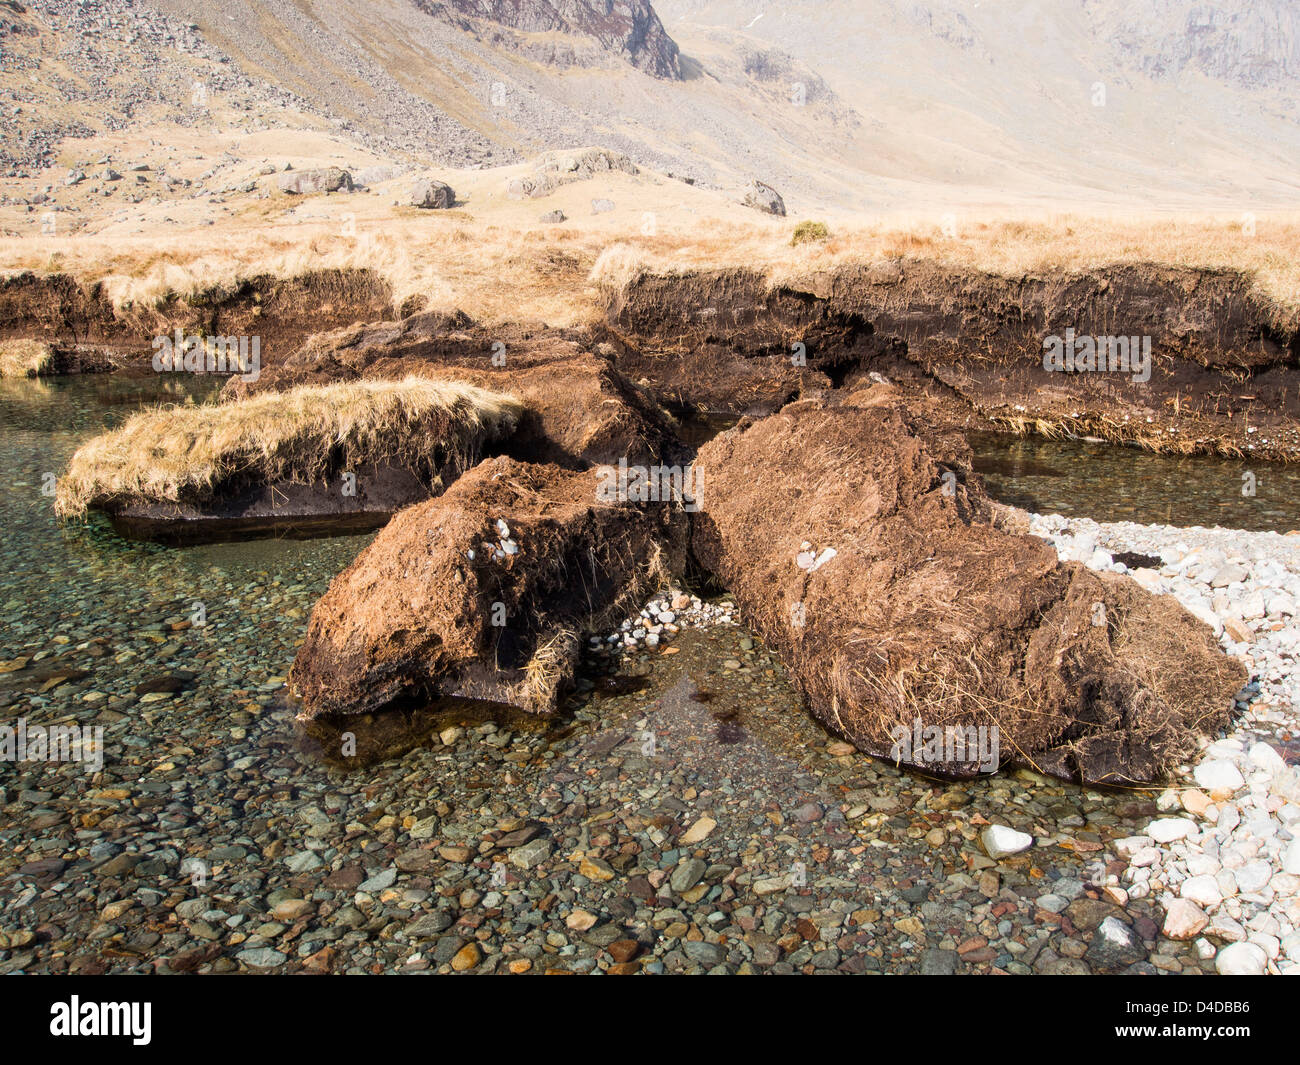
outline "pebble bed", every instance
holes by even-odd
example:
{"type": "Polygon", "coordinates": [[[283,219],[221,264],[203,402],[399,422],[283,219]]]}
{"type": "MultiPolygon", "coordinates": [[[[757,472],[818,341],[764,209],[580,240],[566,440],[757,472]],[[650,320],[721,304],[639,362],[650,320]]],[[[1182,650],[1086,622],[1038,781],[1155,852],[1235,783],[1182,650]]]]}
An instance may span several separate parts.
{"type": "Polygon", "coordinates": [[[1214,630],[1226,652],[1244,660],[1253,679],[1238,696],[1236,716],[1228,732],[1207,742],[1195,765],[1180,767],[1181,782],[1158,796],[1159,817],[1116,848],[1128,865],[1120,878],[1129,897],[1155,897],[1165,913],[1162,934],[1174,940],[1193,941],[1197,952],[1226,974],[1300,973],[1300,778],[1297,707],[1300,685],[1295,659],[1300,640],[1300,536],[1199,527],[1181,528],[1033,515],[1030,530],[1054,544],[1061,558],[1079,561],[1098,571],[1126,572],[1151,591],[1172,596],[1214,630]],[[1130,570],[1113,556],[1126,551],[1144,555],[1153,563],[1130,570]]]}
{"type": "MultiPolygon", "coordinates": [[[[86,381],[7,392],[0,460],[21,473],[0,504],[9,542],[1,582],[0,722],[103,726],[106,752],[98,773],[72,761],[0,762],[0,972],[567,972],[1214,973],[1231,942],[1207,927],[1191,939],[1166,935],[1166,885],[1174,885],[1180,850],[1226,822],[1183,812],[1197,833],[1158,843],[1153,823],[1170,820],[1187,789],[1099,791],[1020,771],[954,784],[899,770],[830,737],[806,714],[783,667],[743,625],[729,600],[671,589],[614,632],[595,634],[577,690],[554,721],[505,717],[444,722],[415,750],[350,772],[321,763],[296,736],[283,684],[314,602],[367,538],[237,544],[177,550],[122,543],[101,525],[59,529],[40,490],[43,470],[59,469],[78,441],[130,408],[106,413],[86,381]],[[1135,837],[1146,836],[1162,865],[1139,884],[1135,837]]],[[[1287,969],[1286,912],[1269,932],[1235,871],[1240,923],[1248,961],[1278,943],[1267,969],[1287,969]]],[[[1282,805],[1247,863],[1216,857],[1229,870],[1267,860],[1274,907],[1283,893],[1273,861],[1289,838],[1282,805]]],[[[1231,802],[1252,825],[1271,805],[1252,762],[1231,802]]]]}
{"type": "MultiPolygon", "coordinates": [[[[676,972],[1182,972],[1207,968],[1190,945],[1164,940],[1152,899],[1117,902],[1118,841],[1133,835],[1158,812],[1150,797],[1104,794],[1017,772],[956,785],[898,771],[833,740],[803,713],[782,667],[741,626],[684,629],[671,647],[622,656],[619,674],[641,683],[606,696],[595,672],[560,720],[543,730],[508,720],[448,726],[402,758],[350,773],[324,767],[298,750],[279,684],[297,633],[264,647],[265,682],[234,689],[220,668],[197,670],[190,687],[141,694],[102,675],[63,681],[44,695],[65,714],[101,690],[109,758],[99,775],[68,763],[19,764],[5,781],[0,878],[0,971],[676,972]],[[979,836],[989,823],[1011,826],[1033,840],[1024,851],[993,858],[979,836]]],[[[54,644],[44,667],[105,663],[83,644],[54,644]]],[[[33,716],[37,674],[15,684],[0,700],[33,716]]],[[[272,629],[279,610],[270,604],[251,624],[272,629]]]]}

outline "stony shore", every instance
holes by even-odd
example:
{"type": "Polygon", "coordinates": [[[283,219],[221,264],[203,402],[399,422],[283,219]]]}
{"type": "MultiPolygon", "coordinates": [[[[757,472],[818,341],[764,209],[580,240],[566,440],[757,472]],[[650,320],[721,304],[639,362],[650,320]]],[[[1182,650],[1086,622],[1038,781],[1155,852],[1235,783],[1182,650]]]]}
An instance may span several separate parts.
{"type": "MultiPolygon", "coordinates": [[[[1291,705],[1262,695],[1244,709],[1255,730],[1220,739],[1207,762],[1233,761],[1246,782],[1224,800],[1222,778],[1163,790],[1117,792],[1071,786],[1024,770],[953,784],[898,770],[838,742],[802,712],[786,670],[738,621],[730,600],[663,595],[591,649],[578,694],[553,724],[515,716],[445,722],[418,750],[351,773],[321,763],[297,745],[282,683],[312,606],[345,556],[341,545],[310,569],[296,561],[291,579],[237,566],[208,591],[222,604],[201,629],[181,610],[197,580],[170,552],[148,550],[136,558],[137,584],[105,583],[92,601],[63,584],[64,612],[50,623],[15,626],[14,657],[0,664],[0,703],[8,717],[104,724],[107,759],[98,775],[66,761],[7,764],[0,779],[0,971],[733,972],[1181,973],[1296,968],[1295,876],[1284,872],[1297,803],[1274,790],[1295,777],[1252,748],[1255,735],[1282,747],[1291,705]],[[1013,852],[990,857],[990,824],[1018,831],[1013,852]],[[1182,890],[1211,923],[1189,934],[1200,918],[1173,900],[1182,890]],[[1207,875],[1225,900],[1210,905],[1207,875]]],[[[1222,567],[1243,556],[1280,594],[1298,572],[1286,538],[1249,536],[1205,533],[1225,545],[1222,567]]],[[[1070,548],[1120,549],[1157,552],[1157,531],[1070,521],[1070,548]]],[[[1278,655],[1260,690],[1285,692],[1287,661],[1278,655]]],[[[1275,639],[1266,593],[1264,617],[1242,620],[1275,639]]],[[[1168,532],[1196,547],[1197,531],[1168,532]]]]}
{"type": "MultiPolygon", "coordinates": [[[[401,758],[349,774],[326,767],[297,750],[277,675],[262,673],[291,657],[293,637],[267,646],[264,664],[248,669],[235,713],[221,697],[231,680],[215,661],[186,687],[139,694],[76,675],[49,691],[66,707],[98,690],[122,715],[109,729],[109,761],[97,778],[69,764],[22,765],[6,783],[0,966],[4,971],[597,971],[1086,973],[1214,971],[1190,943],[1166,938],[1156,898],[1126,896],[1118,847],[1159,815],[1149,796],[1085,790],[1023,771],[951,785],[860,756],[793,708],[797,699],[781,665],[716,603],[709,628],[685,627],[659,648],[628,648],[615,685],[596,676],[560,724],[511,719],[453,723],[401,758]],[[1032,847],[991,858],[982,836],[992,823],[1032,836],[1032,847]]],[[[287,605],[282,599],[259,613],[268,621],[287,605]]],[[[180,636],[154,649],[175,655],[180,636]]]]}
{"type": "Polygon", "coordinates": [[[1143,831],[1116,844],[1127,865],[1121,877],[1129,898],[1155,896],[1165,913],[1163,934],[1175,940],[1188,940],[1223,973],[1300,972],[1300,754],[1300,680],[1294,664],[1300,637],[1300,537],[1264,532],[1096,522],[1050,515],[1031,517],[1031,530],[1054,544],[1063,559],[1076,559],[1098,570],[1130,571],[1115,555],[1128,551],[1149,557],[1130,572],[1134,579],[1155,593],[1171,595],[1213,628],[1225,650],[1246,662],[1253,680],[1240,694],[1232,730],[1207,742],[1196,765],[1181,767],[1180,782],[1157,799],[1160,814],[1143,831]]]}

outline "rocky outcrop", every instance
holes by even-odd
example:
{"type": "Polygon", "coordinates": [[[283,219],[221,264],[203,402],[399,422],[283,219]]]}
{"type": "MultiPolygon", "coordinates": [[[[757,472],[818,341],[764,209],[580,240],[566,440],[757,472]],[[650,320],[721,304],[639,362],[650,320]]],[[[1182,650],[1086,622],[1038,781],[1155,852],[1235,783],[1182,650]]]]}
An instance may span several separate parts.
{"type": "Polygon", "coordinates": [[[588,148],[576,151],[548,153],[538,160],[532,173],[508,182],[507,193],[512,198],[538,198],[547,195],[563,185],[589,180],[598,174],[616,172],[636,175],[641,171],[626,154],[599,148],[588,148]]]}
{"type": "Polygon", "coordinates": [[[801,684],[818,719],[866,752],[959,777],[991,768],[966,755],[977,735],[987,742],[995,725],[1001,764],[1029,766],[1064,777],[1111,783],[1149,781],[1194,750],[1195,735],[1221,727],[1246,676],[1241,664],[1222,655],[1209,629],[1171,600],[1150,595],[1127,577],[1098,576],[1077,564],[1060,564],[1051,548],[1035,538],[1007,534],[996,527],[982,487],[972,478],[965,444],[957,435],[925,437],[910,415],[871,389],[853,405],[793,404],[778,414],[728,431],[700,449],[695,465],[705,511],[693,521],[692,547],[697,560],[734,594],[745,618],[782,657],[801,684]]]}
{"type": "Polygon", "coordinates": [[[597,471],[575,471],[500,457],[485,461],[457,481],[444,496],[402,511],[334,582],[312,612],[307,635],[289,676],[290,689],[302,700],[301,721],[392,708],[417,708],[441,697],[460,697],[508,704],[537,714],[551,713],[571,677],[584,632],[602,630],[640,602],[683,566],[686,535],[684,512],[668,506],[646,506],[604,497],[597,471]]]}
{"type": "Polygon", "coordinates": [[[1290,84],[1293,88],[1300,69],[1300,13],[1281,0],[1222,0],[1212,5],[1186,7],[1149,0],[1134,3],[1121,0],[1094,0],[1083,8],[1093,34],[1120,55],[1131,56],[1136,69],[1153,78],[1174,80],[1192,73],[1253,89],[1269,91],[1290,84]]]}
{"type": "Polygon", "coordinates": [[[681,74],[678,46],[668,35],[649,0],[416,0],[417,5],[430,13],[450,18],[466,29],[472,28],[474,19],[529,33],[557,32],[586,35],[595,39],[605,51],[623,56],[634,66],[657,77],[677,79],[681,74]]]}
{"type": "Polygon", "coordinates": [[[353,192],[354,184],[349,172],[337,167],[328,167],[287,173],[280,176],[277,183],[280,190],[290,195],[304,195],[342,191],[353,192]]]}
{"type": "Polygon", "coordinates": [[[755,180],[750,183],[742,200],[745,205],[768,214],[782,217],[786,216],[786,208],[783,199],[775,189],[763,182],[755,180]]]}

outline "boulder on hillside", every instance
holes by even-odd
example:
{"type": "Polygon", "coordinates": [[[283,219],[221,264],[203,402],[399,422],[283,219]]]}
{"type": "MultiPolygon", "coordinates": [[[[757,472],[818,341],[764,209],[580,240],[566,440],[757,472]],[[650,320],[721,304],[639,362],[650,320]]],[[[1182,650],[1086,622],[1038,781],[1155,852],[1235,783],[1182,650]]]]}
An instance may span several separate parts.
{"type": "Polygon", "coordinates": [[[1098,575],[1077,564],[1062,564],[1044,541],[998,529],[979,481],[970,477],[969,451],[959,435],[925,438],[906,409],[862,394],[858,404],[833,407],[806,400],[756,422],[743,422],[702,447],[695,460],[705,513],[694,515],[692,545],[695,558],[734,594],[743,615],[795,674],[819,720],[867,753],[960,778],[993,768],[978,763],[971,741],[998,739],[998,760],[1069,778],[1101,783],[1147,782],[1194,752],[1196,736],[1222,727],[1246,674],[1240,663],[1222,654],[1209,629],[1170,598],[1150,595],[1126,576],[1098,575]]]}
{"type": "Polygon", "coordinates": [[[521,463],[503,456],[487,460],[459,479],[442,497],[403,510],[334,582],[312,612],[307,634],[289,675],[290,690],[303,701],[299,721],[397,708],[417,709],[440,698],[459,697],[508,704],[532,713],[550,714],[573,673],[584,633],[607,630],[683,568],[686,538],[685,513],[677,506],[640,504],[606,498],[598,471],[571,471],[553,465],[521,463]]]}
{"type": "Polygon", "coordinates": [[[418,208],[431,209],[446,209],[452,207],[455,201],[455,195],[451,186],[444,182],[431,179],[422,179],[415,184],[412,191],[412,204],[418,208]]]}
{"type": "Polygon", "coordinates": [[[342,190],[351,192],[355,186],[349,172],[337,167],[328,167],[284,173],[278,180],[280,190],[291,195],[305,195],[334,192],[342,190]]]}
{"type": "Polygon", "coordinates": [[[641,173],[635,163],[625,154],[601,148],[589,148],[576,151],[547,153],[539,159],[533,172],[523,177],[512,179],[506,188],[509,197],[517,199],[542,197],[567,184],[588,180],[597,175],[616,171],[632,175],[641,173]]]}
{"type": "Polygon", "coordinates": [[[746,191],[742,202],[747,206],[774,215],[784,217],[787,213],[783,198],[774,188],[760,181],[753,180],[746,191]]]}

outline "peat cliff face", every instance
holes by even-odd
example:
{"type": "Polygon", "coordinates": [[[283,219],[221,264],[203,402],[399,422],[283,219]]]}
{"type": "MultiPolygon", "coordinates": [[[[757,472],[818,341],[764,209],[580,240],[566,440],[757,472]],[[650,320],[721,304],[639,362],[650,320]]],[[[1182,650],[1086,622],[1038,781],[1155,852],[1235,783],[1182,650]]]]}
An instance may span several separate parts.
{"type": "Polygon", "coordinates": [[[676,79],[681,77],[678,46],[668,35],[649,0],[416,0],[417,6],[431,14],[447,18],[466,29],[473,29],[476,20],[528,33],[558,32],[584,35],[594,38],[604,50],[625,57],[633,66],[657,77],[676,79]]]}
{"type": "Polygon", "coordinates": [[[1300,326],[1295,315],[1270,302],[1243,272],[1144,265],[1119,265],[1086,271],[1012,277],[944,266],[927,260],[894,260],[868,264],[850,264],[772,285],[760,271],[734,269],[670,275],[644,274],[606,295],[610,323],[665,344],[687,344],[711,338],[735,344],[777,340],[833,317],[853,316],[908,343],[912,356],[951,360],[978,348],[991,357],[1029,352],[1041,361],[1043,335],[1073,326],[1079,334],[1150,334],[1165,353],[1214,367],[1257,369],[1300,357],[1300,326]]]}
{"type": "Polygon", "coordinates": [[[1251,454],[1272,459],[1300,458],[1300,324],[1294,311],[1278,306],[1241,272],[1124,264],[1075,273],[1006,277],[916,260],[846,265],[774,285],[762,271],[735,269],[682,274],[642,273],[605,291],[607,322],[624,346],[628,370],[672,396],[684,381],[719,382],[723,390],[700,397],[714,409],[766,412],[811,389],[839,387],[873,371],[891,378],[913,399],[953,425],[1088,435],[1179,453],[1251,454]],[[1090,338],[1099,346],[1122,342],[1133,357],[1121,367],[1047,368],[1043,357],[1053,339],[1090,338]],[[768,390],[735,388],[732,403],[725,400],[726,381],[764,380],[768,390]]]}
{"type": "Polygon", "coordinates": [[[151,305],[129,303],[117,308],[103,283],[83,283],[68,274],[24,271],[0,279],[0,337],[35,337],[62,345],[101,344],[150,353],[149,338],[181,329],[187,334],[260,336],[263,363],[281,359],[315,333],[359,321],[373,321],[393,314],[392,289],[388,282],[370,270],[324,269],[289,277],[262,275],[184,295],[172,294],[151,305]]]}

